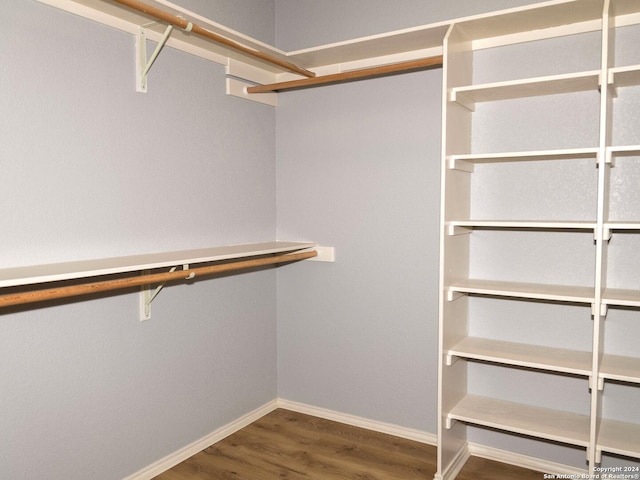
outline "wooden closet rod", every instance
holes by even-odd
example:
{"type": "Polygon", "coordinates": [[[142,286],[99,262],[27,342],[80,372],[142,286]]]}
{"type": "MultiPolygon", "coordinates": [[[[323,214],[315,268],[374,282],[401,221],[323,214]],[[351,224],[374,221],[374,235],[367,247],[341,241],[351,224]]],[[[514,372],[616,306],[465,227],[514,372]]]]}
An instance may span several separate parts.
{"type": "Polygon", "coordinates": [[[247,93],[261,93],[311,87],[326,84],[343,82],[368,78],[396,73],[406,72],[420,70],[428,68],[434,68],[441,67],[443,63],[443,56],[432,57],[393,64],[350,71],[317,77],[249,87],[247,89],[247,93]]]}
{"type": "Polygon", "coordinates": [[[4,307],[90,294],[116,290],[151,284],[158,284],[178,280],[190,279],[200,276],[243,270],[269,265],[286,263],[303,260],[317,256],[317,251],[310,251],[298,253],[285,254],[268,257],[238,261],[178,271],[144,275],[104,281],[19,293],[0,296],[0,307],[4,307]]]}
{"type": "Polygon", "coordinates": [[[157,20],[179,27],[192,33],[229,47],[235,50],[275,65],[292,72],[297,73],[306,77],[314,77],[315,73],[307,70],[268,54],[242,45],[227,38],[206,29],[175,15],[137,0],[112,0],[115,2],[155,18],[157,20]]]}

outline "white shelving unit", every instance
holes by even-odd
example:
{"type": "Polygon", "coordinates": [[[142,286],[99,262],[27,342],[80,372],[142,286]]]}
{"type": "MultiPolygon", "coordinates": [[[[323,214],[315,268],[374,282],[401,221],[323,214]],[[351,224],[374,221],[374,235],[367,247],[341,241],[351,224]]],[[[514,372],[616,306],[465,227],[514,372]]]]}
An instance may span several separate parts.
{"type": "MultiPolygon", "coordinates": [[[[640,3],[627,0],[578,1],[570,13],[565,2],[547,2],[536,8],[515,9],[491,18],[470,19],[451,25],[444,42],[443,136],[439,399],[438,480],[455,478],[469,454],[467,431],[468,425],[560,443],[585,450],[584,473],[595,475],[604,453],[640,460],[640,417],[627,422],[603,417],[603,407],[609,394],[608,382],[616,382],[635,390],[640,382],[640,356],[621,355],[609,348],[606,340],[609,310],[620,307],[640,309],[640,284],[625,285],[616,269],[631,241],[616,245],[616,235],[639,236],[640,206],[625,198],[627,183],[640,184],[640,138],[633,144],[615,144],[617,102],[624,102],[624,90],[640,86],[640,65],[616,65],[614,48],[617,29],[639,23],[640,3]],[[597,22],[601,34],[600,49],[592,51],[585,45],[585,69],[512,79],[475,84],[474,76],[484,56],[509,43],[525,42],[540,43],[585,31],[584,25],[597,22]],[[518,372],[535,371],[561,382],[563,378],[586,378],[582,402],[590,404],[589,414],[535,404],[477,395],[471,386],[483,381],[470,375],[491,375],[494,382],[506,367],[518,379],[518,372]],[[550,114],[571,116],[570,112],[553,110],[556,101],[564,110],[573,103],[585,118],[571,119],[566,136],[582,125],[599,125],[580,137],[587,144],[566,147],[563,136],[549,129],[545,120],[518,120],[518,137],[535,136],[545,140],[550,148],[500,151],[500,141],[513,145],[512,132],[494,131],[487,150],[475,131],[488,132],[496,115],[512,115],[517,106],[536,101],[550,114]],[[532,302],[559,309],[561,305],[573,305],[583,310],[585,318],[572,327],[591,335],[590,349],[561,348],[562,339],[547,339],[555,332],[536,332],[536,324],[548,329],[554,317],[542,319],[528,317],[532,302]],[[551,252],[537,246],[541,237],[546,248],[579,251],[571,261],[584,267],[573,282],[538,282],[539,275],[554,270],[551,252]],[[489,196],[495,200],[503,193],[497,180],[486,187],[477,183],[497,175],[507,183],[506,171],[515,173],[514,164],[526,166],[525,173],[512,179],[527,188],[538,188],[539,196],[508,194],[502,201],[514,207],[507,210],[484,205],[489,196]],[[508,329],[500,338],[481,338],[487,313],[476,308],[479,299],[510,303],[508,329]],[[512,277],[508,268],[494,269],[515,255],[499,250],[506,245],[509,250],[525,251],[511,269],[519,269],[512,277]],[[567,176],[546,186],[547,166],[559,164],[567,176]],[[519,26],[503,41],[498,38],[506,22],[519,26]],[[583,233],[593,234],[592,252],[584,255],[583,233]],[[523,244],[511,246],[503,239],[493,249],[490,244],[500,238],[518,238],[523,244]],[[583,91],[600,98],[582,109],[583,91]],[[523,343],[520,328],[532,331],[532,343],[523,343]],[[505,271],[504,278],[484,277],[484,271],[505,271]],[[612,181],[611,170],[621,168],[622,180],[612,181]],[[489,176],[474,177],[488,165],[491,169],[489,176]],[[483,369],[470,368],[471,362],[482,362],[483,369]],[[560,15],[565,25],[552,24],[560,15]],[[517,212],[505,219],[503,211],[517,212]],[[593,169],[593,174],[582,174],[585,168],[593,169]],[[483,113],[486,104],[493,116],[483,113]],[[588,186],[582,178],[594,178],[588,186]],[[588,68],[597,63],[601,69],[588,68]]],[[[630,335],[640,338],[640,324],[630,335]]],[[[530,59],[544,63],[547,59],[530,59]]]]}

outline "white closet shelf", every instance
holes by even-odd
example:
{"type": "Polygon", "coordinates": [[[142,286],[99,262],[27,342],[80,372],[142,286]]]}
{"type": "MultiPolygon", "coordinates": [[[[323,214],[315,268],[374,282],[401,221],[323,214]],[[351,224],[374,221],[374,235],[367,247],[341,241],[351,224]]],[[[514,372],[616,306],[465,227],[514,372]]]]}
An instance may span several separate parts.
{"type": "Polygon", "coordinates": [[[602,419],[600,425],[597,448],[602,451],[636,458],[640,458],[640,425],[631,423],[602,419]]]}
{"type": "Polygon", "coordinates": [[[636,86],[640,85],[640,65],[632,65],[630,66],[617,67],[609,69],[609,83],[617,87],[623,87],[636,86]]]}
{"type": "Polygon", "coordinates": [[[589,416],[538,407],[473,395],[466,395],[447,415],[448,420],[456,420],[464,422],[550,440],[583,447],[588,447],[589,441],[589,416]]]}
{"type": "Polygon", "coordinates": [[[613,222],[608,222],[604,224],[604,228],[610,231],[621,230],[640,230],[640,221],[636,222],[628,222],[617,221],[613,222]]]}
{"type": "Polygon", "coordinates": [[[548,76],[467,86],[452,88],[450,95],[450,101],[459,103],[470,108],[476,103],[504,100],[527,97],[572,93],[592,90],[597,92],[600,84],[600,70],[548,76]]]}
{"type": "Polygon", "coordinates": [[[602,359],[599,373],[601,378],[633,383],[640,383],[640,358],[615,355],[605,354],[602,359]]]}
{"type": "Polygon", "coordinates": [[[640,145],[624,145],[620,146],[613,146],[607,147],[607,150],[614,154],[622,154],[620,155],[628,154],[632,155],[635,154],[640,153],[640,145]]]}
{"type": "Polygon", "coordinates": [[[544,284],[515,282],[473,279],[465,279],[448,286],[449,297],[452,299],[455,293],[464,294],[472,294],[544,300],[561,302],[582,303],[594,304],[594,300],[595,289],[590,287],[544,284]]]}
{"type": "Polygon", "coordinates": [[[596,222],[568,221],[547,221],[525,220],[453,220],[446,223],[449,235],[461,233],[465,233],[464,230],[469,230],[474,228],[497,229],[520,229],[543,230],[556,230],[560,231],[573,230],[580,231],[584,230],[589,231],[595,231],[597,226],[596,222]]]}
{"type": "Polygon", "coordinates": [[[608,305],[635,307],[640,307],[640,290],[617,289],[607,288],[604,292],[602,300],[603,304],[608,305]]]}
{"type": "Polygon", "coordinates": [[[487,43],[495,46],[495,42],[489,42],[497,37],[507,37],[525,32],[530,32],[533,38],[544,38],[545,31],[558,27],[563,28],[571,23],[577,27],[574,33],[594,30],[598,29],[602,13],[602,2],[598,0],[586,0],[577,5],[571,1],[549,2],[544,5],[533,5],[505,10],[494,16],[482,15],[469,19],[461,19],[457,22],[462,28],[467,38],[473,41],[473,48],[485,48],[487,43]]]}
{"type": "Polygon", "coordinates": [[[599,149],[596,147],[588,148],[562,149],[534,151],[503,152],[499,153],[467,154],[457,154],[448,156],[447,159],[448,168],[472,172],[474,164],[529,161],[550,161],[592,159],[597,159],[599,149]]]}
{"type": "Polygon", "coordinates": [[[255,256],[292,252],[315,247],[315,243],[299,242],[287,242],[276,241],[269,242],[235,245],[198,249],[98,259],[0,269],[0,287],[8,287],[77,279],[90,277],[155,269],[160,268],[245,258],[255,256]]]}
{"type": "Polygon", "coordinates": [[[529,368],[586,376],[590,376],[591,370],[592,354],[588,352],[518,343],[473,337],[467,337],[448,350],[447,355],[470,359],[492,362],[529,368]]]}

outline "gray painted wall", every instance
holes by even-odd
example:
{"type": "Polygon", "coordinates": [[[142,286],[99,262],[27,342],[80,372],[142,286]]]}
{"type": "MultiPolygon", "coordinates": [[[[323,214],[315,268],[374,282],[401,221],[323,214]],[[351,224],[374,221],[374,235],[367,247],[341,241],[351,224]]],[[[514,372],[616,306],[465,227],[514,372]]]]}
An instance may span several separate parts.
{"type": "Polygon", "coordinates": [[[279,394],[281,398],[426,431],[435,432],[436,406],[437,317],[439,188],[440,106],[441,71],[435,70],[280,95],[277,118],[278,237],[308,239],[336,248],[336,264],[308,264],[278,273],[278,358],[279,394]]]}
{"type": "MultiPolygon", "coordinates": [[[[271,240],[275,237],[275,111],[270,107],[225,96],[224,67],[166,47],[150,73],[148,95],[134,92],[134,37],[33,1],[9,0],[0,12],[0,172],[0,263],[2,267],[271,240]]],[[[138,320],[138,294],[130,293],[0,311],[0,479],[116,479],[125,477],[276,398],[276,295],[273,269],[166,288],[154,302],[151,321],[138,320]]],[[[234,2],[219,3],[216,18],[239,17],[236,9],[240,4],[253,7],[252,14],[267,19],[262,28],[273,36],[273,2],[234,2]]]]}

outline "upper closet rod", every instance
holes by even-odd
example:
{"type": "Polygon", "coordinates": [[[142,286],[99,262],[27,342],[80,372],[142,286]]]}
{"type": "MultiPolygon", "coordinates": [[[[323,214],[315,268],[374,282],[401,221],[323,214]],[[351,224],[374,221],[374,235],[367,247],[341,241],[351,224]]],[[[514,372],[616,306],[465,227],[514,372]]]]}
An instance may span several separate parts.
{"type": "Polygon", "coordinates": [[[163,283],[168,281],[190,279],[200,276],[243,270],[269,265],[286,263],[303,260],[317,256],[317,251],[310,251],[245,260],[177,271],[145,275],[62,287],[11,294],[0,296],[0,307],[4,307],[77,296],[85,295],[134,287],[151,284],[163,283]]]}
{"type": "Polygon", "coordinates": [[[435,56],[426,58],[393,64],[350,71],[317,77],[249,87],[246,89],[247,93],[261,93],[287,90],[310,87],[325,84],[337,83],[374,77],[397,73],[420,70],[432,67],[441,67],[443,63],[443,56],[435,56]]]}
{"type": "Polygon", "coordinates": [[[315,73],[307,70],[263,52],[246,47],[229,39],[217,34],[175,15],[137,0],[113,0],[113,1],[150,16],[158,20],[184,29],[208,39],[224,45],[241,52],[285,69],[291,72],[297,73],[306,77],[314,77],[315,73]]]}

